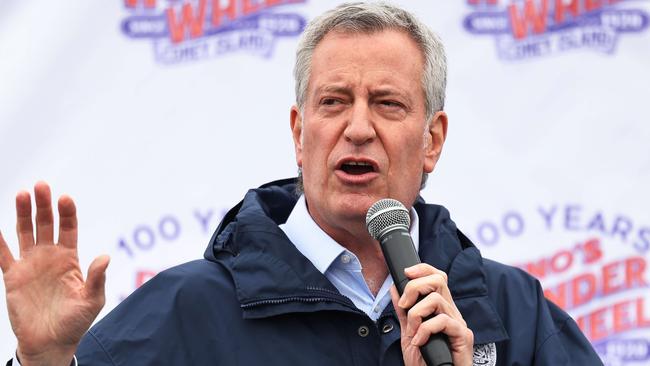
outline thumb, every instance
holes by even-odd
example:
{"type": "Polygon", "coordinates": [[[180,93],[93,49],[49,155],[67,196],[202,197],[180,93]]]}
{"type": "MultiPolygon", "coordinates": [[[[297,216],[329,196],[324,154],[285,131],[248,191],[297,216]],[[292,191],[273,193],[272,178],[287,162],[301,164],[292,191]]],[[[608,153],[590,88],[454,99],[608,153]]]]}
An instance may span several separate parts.
{"type": "Polygon", "coordinates": [[[88,270],[86,284],[86,292],[88,297],[93,298],[101,297],[103,300],[104,296],[104,292],[106,276],[106,270],[110,261],[110,257],[107,255],[101,255],[93,260],[88,270]]]}

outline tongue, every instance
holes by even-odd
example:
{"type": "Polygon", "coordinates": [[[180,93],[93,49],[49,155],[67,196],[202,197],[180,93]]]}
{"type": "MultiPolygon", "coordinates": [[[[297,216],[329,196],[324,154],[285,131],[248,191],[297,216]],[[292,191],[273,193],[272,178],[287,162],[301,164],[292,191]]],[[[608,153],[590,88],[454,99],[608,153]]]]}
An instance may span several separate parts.
{"type": "Polygon", "coordinates": [[[350,165],[344,164],[341,169],[348,174],[357,175],[359,175],[372,172],[373,170],[372,166],[362,165],[350,165]]]}

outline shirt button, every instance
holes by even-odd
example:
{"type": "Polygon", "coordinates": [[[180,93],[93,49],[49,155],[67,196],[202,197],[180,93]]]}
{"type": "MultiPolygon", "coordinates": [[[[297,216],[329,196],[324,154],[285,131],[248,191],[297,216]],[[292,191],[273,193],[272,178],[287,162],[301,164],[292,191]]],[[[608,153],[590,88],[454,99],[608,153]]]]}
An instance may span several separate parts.
{"type": "Polygon", "coordinates": [[[365,326],[360,326],[358,329],[358,334],[360,337],[364,337],[368,336],[369,332],[369,328],[368,327],[364,325],[365,326]]]}
{"type": "Polygon", "coordinates": [[[343,254],[341,257],[341,259],[342,263],[346,264],[350,262],[351,261],[351,257],[347,254],[343,254]]]}
{"type": "Polygon", "coordinates": [[[385,334],[391,332],[394,328],[393,324],[387,323],[382,327],[382,332],[385,334]]]}

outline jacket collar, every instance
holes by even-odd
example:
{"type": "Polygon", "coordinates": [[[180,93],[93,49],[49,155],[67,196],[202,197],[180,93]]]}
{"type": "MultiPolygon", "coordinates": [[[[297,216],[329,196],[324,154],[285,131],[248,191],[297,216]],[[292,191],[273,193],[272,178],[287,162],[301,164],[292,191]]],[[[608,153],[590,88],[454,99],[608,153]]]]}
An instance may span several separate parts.
{"type": "MultiPolygon", "coordinates": [[[[286,179],[269,183],[248,192],[242,201],[228,212],[215,232],[204,254],[205,258],[223,266],[231,274],[245,318],[259,318],[294,312],[325,310],[335,310],[364,313],[354,307],[349,299],[339,294],[336,288],[296,248],[278,226],[286,221],[297,200],[295,193],[295,179],[286,179]]],[[[443,206],[425,204],[420,197],[414,206],[420,218],[420,255],[422,260],[448,273],[449,285],[456,304],[468,325],[473,330],[476,344],[497,342],[508,338],[499,316],[488,300],[486,282],[480,252],[456,227],[443,206]]],[[[385,312],[394,313],[390,303],[385,312]]]]}

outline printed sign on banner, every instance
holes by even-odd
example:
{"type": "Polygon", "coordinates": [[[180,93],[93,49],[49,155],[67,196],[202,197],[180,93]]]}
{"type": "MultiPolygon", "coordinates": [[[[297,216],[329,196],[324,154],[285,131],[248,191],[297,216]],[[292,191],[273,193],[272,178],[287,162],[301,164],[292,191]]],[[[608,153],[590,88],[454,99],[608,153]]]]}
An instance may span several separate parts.
{"type": "Polygon", "coordinates": [[[472,11],[464,19],[464,28],[472,34],[492,36],[495,40],[498,54],[501,59],[510,61],[543,57],[558,53],[574,51],[578,49],[587,49],[606,54],[614,53],[619,37],[629,33],[636,33],[644,31],[648,28],[649,16],[647,12],[634,6],[634,2],[627,0],[524,0],[466,0],[472,11]]]}
{"type": "MultiPolygon", "coordinates": [[[[107,284],[107,305],[101,316],[161,270],[200,257],[224,213],[239,201],[248,188],[296,173],[287,116],[294,99],[292,71],[297,39],[310,18],[342,2],[295,0],[117,0],[90,4],[82,0],[62,2],[0,2],[0,100],[0,149],[5,175],[0,191],[0,228],[8,238],[15,219],[12,208],[15,192],[41,178],[51,183],[56,196],[66,191],[76,199],[80,214],[80,256],[84,270],[95,256],[104,253],[111,255],[107,284]]],[[[607,366],[650,365],[650,268],[650,217],[647,213],[650,174],[647,87],[650,83],[650,2],[626,0],[391,0],[413,11],[443,39],[449,63],[446,109],[451,122],[443,156],[422,195],[428,202],[448,206],[460,229],[471,237],[485,257],[520,267],[540,279],[547,297],[573,315],[607,366]]],[[[15,352],[15,342],[4,306],[0,311],[0,358],[15,352]]],[[[487,360],[494,349],[484,348],[477,355],[487,360]]]]}
{"type": "Polygon", "coordinates": [[[636,364],[650,361],[650,341],[646,335],[650,329],[650,295],[648,289],[650,282],[650,272],[646,258],[650,248],[650,224],[639,222],[632,217],[575,204],[548,204],[527,210],[513,209],[495,219],[484,221],[478,224],[473,234],[474,239],[482,248],[494,248],[506,241],[513,240],[520,243],[537,243],[549,249],[546,254],[522,263],[513,263],[536,277],[542,282],[546,297],[570,313],[584,333],[594,345],[601,358],[609,365],[636,364]],[[548,243],[540,243],[540,238],[553,241],[548,243]]]}
{"type": "Polygon", "coordinates": [[[294,13],[276,13],[275,9],[284,5],[306,2],[303,0],[270,0],[255,2],[239,0],[214,1],[202,0],[195,1],[189,0],[179,1],[161,0],[125,0],[125,7],[129,14],[122,22],[121,29],[125,36],[136,39],[147,39],[151,41],[156,61],[166,64],[187,62],[216,57],[233,52],[244,51],[264,57],[268,57],[272,54],[276,37],[298,36],[302,31],[307,21],[301,16],[294,13]]]}

